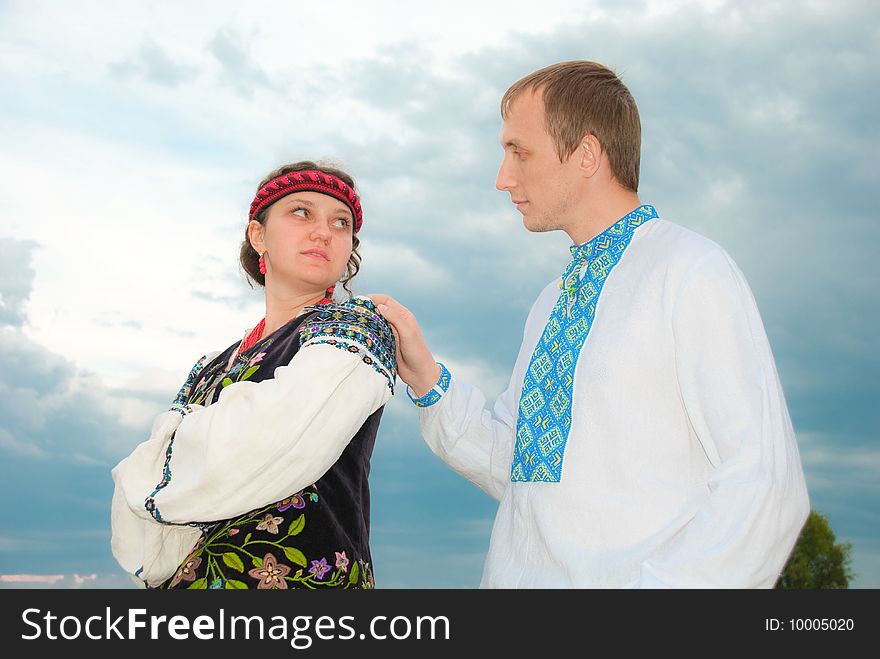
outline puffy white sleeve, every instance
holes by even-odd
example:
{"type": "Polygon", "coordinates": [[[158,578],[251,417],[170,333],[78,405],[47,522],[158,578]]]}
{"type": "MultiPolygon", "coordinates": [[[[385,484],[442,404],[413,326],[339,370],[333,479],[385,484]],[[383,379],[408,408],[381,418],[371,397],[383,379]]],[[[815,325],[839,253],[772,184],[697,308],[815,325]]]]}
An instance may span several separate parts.
{"type": "Polygon", "coordinates": [[[301,347],[288,365],[277,368],[273,378],[259,382],[239,381],[224,388],[217,401],[208,407],[194,406],[176,419],[161,415],[150,438],[114,469],[113,549],[123,566],[151,584],[159,583],[172,574],[200,534],[187,524],[224,520],[281,499],[317,481],[335,463],[367,417],[384,405],[392,394],[396,371],[394,338],[391,331],[370,300],[357,298],[346,304],[324,307],[301,328],[301,347]],[[151,561],[156,564],[149,577],[144,576],[151,561]],[[133,557],[143,557],[139,567],[133,557]]]}
{"type": "Polygon", "coordinates": [[[681,395],[694,432],[712,466],[706,500],[695,516],[660,554],[642,563],[639,587],[773,588],[809,512],[809,501],[795,436],[772,354],[754,298],[742,273],[724,251],[717,249],[697,262],[685,277],[675,303],[673,318],[676,369],[681,395]]]}

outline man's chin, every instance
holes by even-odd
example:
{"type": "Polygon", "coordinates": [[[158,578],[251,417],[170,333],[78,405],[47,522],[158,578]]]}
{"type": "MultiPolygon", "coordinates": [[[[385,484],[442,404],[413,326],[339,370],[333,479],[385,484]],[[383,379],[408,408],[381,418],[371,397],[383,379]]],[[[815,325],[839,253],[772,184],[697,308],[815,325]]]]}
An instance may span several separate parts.
{"type": "Polygon", "coordinates": [[[555,229],[555,228],[534,218],[523,214],[523,226],[529,231],[539,233],[550,231],[555,229]]]}
{"type": "Polygon", "coordinates": [[[562,227],[557,223],[536,219],[527,215],[523,215],[523,226],[529,231],[533,233],[546,233],[549,231],[563,231],[562,227]]]}

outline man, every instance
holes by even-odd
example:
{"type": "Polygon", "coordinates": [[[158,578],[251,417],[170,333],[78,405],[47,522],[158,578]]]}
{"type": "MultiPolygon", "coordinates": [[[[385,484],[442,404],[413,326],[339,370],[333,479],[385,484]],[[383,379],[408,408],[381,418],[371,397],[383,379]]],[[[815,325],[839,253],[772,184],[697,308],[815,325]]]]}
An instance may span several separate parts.
{"type": "Polygon", "coordinates": [[[664,219],[637,197],[641,138],[638,111],[629,91],[611,70],[592,62],[563,62],[535,72],[513,85],[501,100],[503,158],[495,187],[509,193],[529,231],[563,230],[572,238],[572,259],[562,276],[542,290],[526,321],[522,344],[508,387],[489,413],[482,394],[436,363],[411,312],[388,296],[373,296],[399,337],[399,373],[420,411],[421,432],[432,450],[455,470],[500,501],[481,582],[483,587],[773,587],[810,509],[794,434],[771,352],[752,294],[740,270],[718,245],[664,219]]]}

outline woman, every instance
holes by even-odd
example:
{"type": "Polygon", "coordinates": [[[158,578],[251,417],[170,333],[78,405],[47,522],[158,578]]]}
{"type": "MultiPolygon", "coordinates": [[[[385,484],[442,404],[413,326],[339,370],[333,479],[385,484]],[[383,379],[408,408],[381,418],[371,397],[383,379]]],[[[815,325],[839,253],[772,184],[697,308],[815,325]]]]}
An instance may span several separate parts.
{"type": "Polygon", "coordinates": [[[382,409],[392,394],[396,375],[395,346],[392,332],[369,299],[356,297],[340,304],[331,300],[337,280],[345,287],[359,269],[358,238],[363,212],[351,178],[341,170],[302,161],[278,169],[261,182],[251,207],[239,261],[251,280],[265,287],[266,315],[245,337],[221,352],[205,355],[195,364],[171,409],[155,419],[151,436],[113,470],[112,549],[121,566],[150,588],[364,588],[373,586],[369,540],[369,464],[382,409]]]}

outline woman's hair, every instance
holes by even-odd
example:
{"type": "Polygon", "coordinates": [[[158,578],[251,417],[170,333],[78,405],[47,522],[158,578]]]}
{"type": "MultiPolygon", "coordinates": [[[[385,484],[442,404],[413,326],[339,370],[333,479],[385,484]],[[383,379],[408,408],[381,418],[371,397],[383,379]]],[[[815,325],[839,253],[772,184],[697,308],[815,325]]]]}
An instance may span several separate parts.
{"type": "MultiPolygon", "coordinates": [[[[257,190],[273,179],[292,172],[308,170],[317,170],[335,176],[343,181],[356,191],[353,178],[346,172],[338,168],[311,161],[301,161],[296,163],[284,165],[269,173],[259,184],[257,190]]],[[[260,273],[259,262],[259,255],[250,242],[246,226],[244,239],[240,247],[240,264],[247,277],[252,288],[254,283],[265,287],[265,275],[260,273]]],[[[353,294],[349,284],[359,271],[361,259],[358,249],[360,242],[357,234],[352,232],[352,251],[340,282],[349,296],[353,294]]],[[[271,205],[262,209],[253,219],[264,225],[271,205]]]]}

